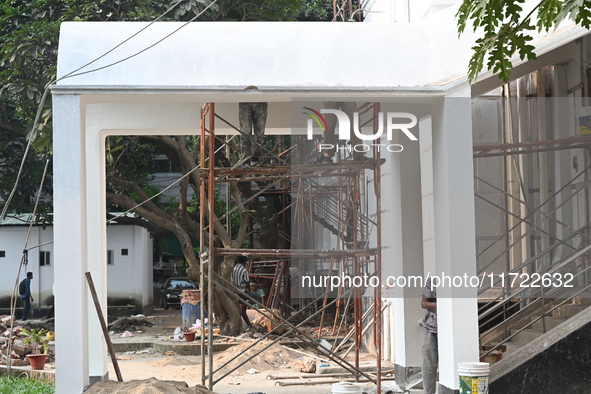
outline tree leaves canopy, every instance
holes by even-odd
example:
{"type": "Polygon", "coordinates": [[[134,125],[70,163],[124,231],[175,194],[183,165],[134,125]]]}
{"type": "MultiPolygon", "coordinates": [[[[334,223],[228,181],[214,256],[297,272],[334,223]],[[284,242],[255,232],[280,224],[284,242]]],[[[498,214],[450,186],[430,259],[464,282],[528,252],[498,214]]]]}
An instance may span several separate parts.
{"type": "Polygon", "coordinates": [[[565,19],[569,18],[588,29],[591,23],[591,0],[543,0],[538,3],[530,10],[526,12],[527,0],[464,0],[456,15],[458,31],[460,36],[470,24],[474,32],[483,31],[483,36],[476,41],[469,64],[468,77],[470,81],[475,81],[479,73],[486,67],[506,82],[509,80],[510,71],[513,66],[511,58],[518,55],[521,60],[536,60],[535,47],[530,43],[533,39],[531,32],[536,30],[540,32],[547,32],[558,27],[565,19]]]}

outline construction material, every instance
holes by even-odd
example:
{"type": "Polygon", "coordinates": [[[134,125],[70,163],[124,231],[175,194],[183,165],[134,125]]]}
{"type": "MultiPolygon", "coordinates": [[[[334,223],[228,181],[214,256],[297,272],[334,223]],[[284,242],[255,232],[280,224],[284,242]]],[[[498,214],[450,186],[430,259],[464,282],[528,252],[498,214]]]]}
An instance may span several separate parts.
{"type": "Polygon", "coordinates": [[[488,394],[488,383],[490,371],[490,364],[482,362],[460,362],[458,365],[458,369],[460,389],[460,393],[483,394],[488,394]]]}
{"type": "Polygon", "coordinates": [[[101,308],[90,271],[85,273],[87,280],[88,284],[95,307],[99,320],[107,346],[113,365],[115,371],[119,382],[123,382],[123,380],[117,359],[116,355],[113,348],[108,331],[107,325],[101,308]]]}
{"type": "Polygon", "coordinates": [[[290,351],[292,351],[300,354],[306,356],[314,358],[323,362],[330,362],[329,360],[318,357],[318,356],[303,352],[286,346],[281,346],[284,348],[290,351]]]}
{"type": "MultiPolygon", "coordinates": [[[[320,380],[315,380],[303,382],[299,381],[288,382],[280,381],[275,382],[275,386],[285,387],[288,386],[300,386],[313,385],[330,384],[344,382],[353,382],[376,383],[365,378],[361,378],[359,379],[342,379],[320,380]]],[[[382,377],[380,381],[391,381],[396,380],[392,377],[382,377]]]]}
{"type": "MultiPolygon", "coordinates": [[[[306,379],[314,379],[335,378],[339,378],[346,379],[351,377],[351,373],[336,373],[332,374],[325,374],[305,375],[306,379]]],[[[278,380],[299,379],[305,377],[302,375],[299,374],[295,375],[267,375],[266,380],[278,380]]],[[[383,376],[394,373],[393,369],[388,371],[383,371],[382,374],[383,376]]]]}
{"type": "Polygon", "coordinates": [[[144,318],[123,317],[114,321],[108,325],[108,330],[118,332],[133,331],[137,331],[141,330],[145,327],[150,327],[154,325],[148,320],[144,318]]]}
{"type": "Polygon", "coordinates": [[[363,385],[359,383],[345,382],[341,382],[332,384],[331,389],[332,394],[361,394],[363,389],[363,385]]]}

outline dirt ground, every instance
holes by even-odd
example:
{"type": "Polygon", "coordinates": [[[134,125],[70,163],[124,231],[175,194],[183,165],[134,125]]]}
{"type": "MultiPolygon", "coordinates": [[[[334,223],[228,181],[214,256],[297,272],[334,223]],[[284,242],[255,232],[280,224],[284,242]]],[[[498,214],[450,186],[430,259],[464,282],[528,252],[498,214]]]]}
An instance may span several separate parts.
{"type": "MultiPolygon", "coordinates": [[[[282,387],[276,386],[277,380],[268,380],[267,375],[306,375],[297,371],[297,361],[302,355],[275,343],[261,354],[246,362],[214,386],[214,392],[221,394],[245,394],[254,393],[301,394],[304,387],[307,394],[330,394],[331,384],[309,385],[319,379],[295,379],[302,383],[309,382],[305,385],[282,387]],[[247,371],[252,368],[257,369],[256,373],[249,374],[247,371]]],[[[122,376],[125,382],[152,378],[185,382],[192,388],[201,383],[201,356],[183,356],[174,354],[162,355],[147,349],[133,352],[117,353],[122,376]]],[[[174,342],[171,338],[176,327],[181,325],[181,310],[172,310],[166,311],[157,309],[150,320],[154,325],[150,327],[142,327],[140,332],[133,332],[133,337],[122,338],[120,333],[111,334],[112,342],[136,342],[153,341],[174,342]]],[[[214,355],[214,367],[217,368],[225,362],[238,355],[237,359],[231,365],[242,364],[253,351],[244,352],[245,348],[251,343],[246,339],[235,346],[214,355]]],[[[153,387],[144,386],[147,391],[141,391],[139,383],[132,388],[127,388],[115,391],[112,386],[109,391],[86,392],[94,394],[126,392],[128,394],[158,393],[166,391],[155,391],[153,387]]],[[[366,363],[376,361],[370,355],[362,355],[361,360],[366,363]]],[[[109,375],[112,380],[117,378],[112,366],[109,362],[109,375]]],[[[259,349],[266,346],[270,342],[263,342],[255,347],[259,349]]],[[[222,374],[228,371],[230,367],[222,368],[222,374]]],[[[206,374],[209,368],[206,361],[206,374]]],[[[301,349],[308,354],[310,350],[301,349]]],[[[193,393],[200,393],[191,388],[193,393]]],[[[174,390],[170,392],[186,392],[174,390]]],[[[337,366],[333,362],[330,366],[337,366]]]]}

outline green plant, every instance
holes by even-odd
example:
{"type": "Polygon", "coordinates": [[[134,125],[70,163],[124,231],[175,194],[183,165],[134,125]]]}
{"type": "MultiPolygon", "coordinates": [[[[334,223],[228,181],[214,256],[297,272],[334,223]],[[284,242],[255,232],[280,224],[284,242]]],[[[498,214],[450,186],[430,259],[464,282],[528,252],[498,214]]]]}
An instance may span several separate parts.
{"type": "Polygon", "coordinates": [[[32,379],[2,377],[0,377],[0,394],[55,394],[55,387],[52,383],[39,381],[32,379]]]}
{"type": "Polygon", "coordinates": [[[34,329],[26,330],[28,329],[21,329],[21,333],[25,336],[25,345],[29,345],[31,342],[35,343],[35,354],[39,354],[39,345],[43,346],[43,354],[48,354],[48,343],[47,338],[43,337],[48,331],[44,329],[41,329],[38,331],[34,329]]]}

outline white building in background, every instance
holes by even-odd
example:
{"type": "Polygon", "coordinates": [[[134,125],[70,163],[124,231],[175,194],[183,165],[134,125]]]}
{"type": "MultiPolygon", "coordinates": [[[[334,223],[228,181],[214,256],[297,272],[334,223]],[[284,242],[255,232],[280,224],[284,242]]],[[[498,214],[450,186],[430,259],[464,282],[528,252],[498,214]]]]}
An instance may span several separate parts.
{"type": "MultiPolygon", "coordinates": [[[[106,264],[108,280],[108,306],[135,306],[135,313],[151,309],[153,305],[153,255],[152,240],[147,230],[139,226],[114,224],[107,227],[107,257],[106,264]]],[[[53,305],[54,268],[56,264],[53,243],[53,226],[44,227],[36,225],[32,227],[28,244],[27,265],[22,268],[19,282],[26,277],[26,272],[33,272],[31,290],[34,298],[33,309],[48,308],[53,305]]],[[[14,286],[28,231],[28,226],[24,220],[7,217],[0,227],[0,264],[3,273],[0,277],[0,308],[8,308],[12,290],[14,286]]],[[[18,302],[17,307],[23,306],[18,302]]]]}

